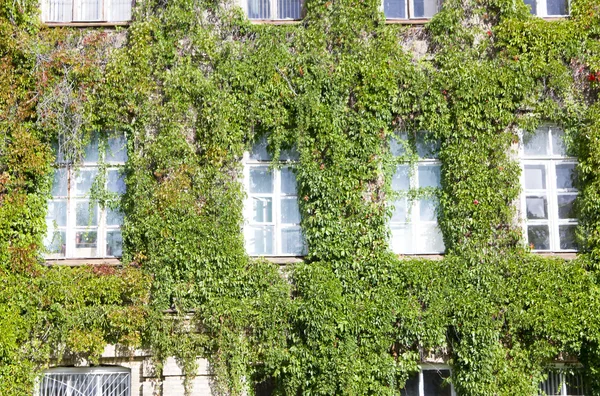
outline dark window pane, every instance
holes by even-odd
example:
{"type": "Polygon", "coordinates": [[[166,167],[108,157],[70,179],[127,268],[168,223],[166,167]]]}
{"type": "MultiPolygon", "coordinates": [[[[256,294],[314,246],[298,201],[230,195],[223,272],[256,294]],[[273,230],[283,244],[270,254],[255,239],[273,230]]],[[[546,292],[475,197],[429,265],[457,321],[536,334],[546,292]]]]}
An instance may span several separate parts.
{"type": "Polygon", "coordinates": [[[424,396],[451,396],[451,388],[450,384],[446,382],[446,379],[450,377],[450,373],[449,370],[423,370],[424,396]]]}
{"type": "Polygon", "coordinates": [[[559,227],[560,249],[567,250],[577,250],[577,246],[576,242],[575,233],[576,225],[560,225],[559,227]]]}
{"type": "Polygon", "coordinates": [[[566,15],[568,14],[567,7],[567,1],[565,0],[547,0],[547,15],[551,16],[552,15],[566,15]]]}
{"type": "Polygon", "coordinates": [[[588,395],[589,393],[585,383],[583,375],[580,373],[574,372],[576,373],[569,373],[565,374],[566,389],[569,396],[581,396],[588,395]]]}
{"type": "Polygon", "coordinates": [[[570,189],[574,188],[575,176],[575,170],[576,164],[557,164],[556,167],[556,181],[558,189],[570,189]]]}
{"type": "Polygon", "coordinates": [[[531,8],[531,14],[536,15],[537,13],[536,4],[536,0],[525,0],[525,4],[530,6],[531,8]]]}
{"type": "Polygon", "coordinates": [[[386,18],[393,18],[406,19],[405,9],[406,10],[405,4],[405,0],[384,0],[384,11],[386,18]]]}
{"type": "Polygon", "coordinates": [[[407,381],[403,389],[401,389],[401,396],[419,396],[419,376],[417,372],[416,374],[412,375],[407,381]]]}
{"type": "Polygon", "coordinates": [[[548,250],[550,247],[548,225],[532,225],[528,227],[528,240],[533,249],[538,250],[548,250]]]}
{"type": "Polygon", "coordinates": [[[574,203],[576,198],[576,194],[561,194],[557,196],[559,219],[572,219],[576,217],[574,210],[574,203]]]}

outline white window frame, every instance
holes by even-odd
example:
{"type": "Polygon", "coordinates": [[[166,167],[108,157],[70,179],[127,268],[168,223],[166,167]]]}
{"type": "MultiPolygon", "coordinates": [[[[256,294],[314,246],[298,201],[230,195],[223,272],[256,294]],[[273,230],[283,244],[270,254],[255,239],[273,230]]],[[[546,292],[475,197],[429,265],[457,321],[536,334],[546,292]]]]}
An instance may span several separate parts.
{"type": "Polygon", "coordinates": [[[577,165],[577,158],[552,154],[553,150],[552,131],[559,131],[562,129],[553,125],[544,125],[539,127],[536,131],[543,130],[548,134],[547,143],[547,155],[531,155],[525,156],[524,147],[523,132],[521,132],[519,150],[521,172],[520,183],[522,190],[520,202],[521,216],[524,237],[529,247],[528,231],[527,229],[529,225],[547,225],[549,232],[549,249],[531,249],[535,252],[577,252],[577,249],[560,249],[559,227],[562,225],[576,226],[578,223],[577,219],[559,219],[559,215],[557,195],[561,193],[572,195],[578,195],[578,189],[558,189],[556,183],[556,166],[562,164],[577,165]],[[546,189],[544,190],[526,189],[525,180],[525,165],[537,165],[545,167],[546,181],[545,179],[546,189]],[[544,220],[531,219],[527,219],[526,197],[546,195],[547,205],[548,219],[544,220]]]}
{"type": "Polygon", "coordinates": [[[547,0],[534,0],[536,4],[536,12],[531,14],[534,15],[544,18],[559,18],[568,17],[570,14],[571,1],[569,0],[565,0],[567,3],[567,14],[552,15],[548,15],[547,12],[547,0]]]}
{"type": "Polygon", "coordinates": [[[249,241],[251,227],[273,226],[273,254],[250,254],[253,256],[278,257],[303,257],[306,252],[306,245],[302,254],[282,253],[282,248],[281,231],[285,229],[294,229],[302,232],[301,224],[282,223],[281,210],[281,204],[282,198],[294,198],[298,199],[298,195],[286,194],[281,194],[281,170],[286,168],[293,169],[296,161],[278,161],[278,166],[274,168],[271,160],[260,160],[250,159],[250,152],[245,152],[243,157],[244,165],[243,176],[244,186],[247,196],[244,206],[244,217],[245,221],[244,234],[244,240],[249,241]],[[268,168],[273,175],[273,193],[250,193],[250,168],[262,167],[268,168]],[[272,198],[272,211],[273,221],[266,223],[256,223],[252,221],[253,216],[252,197],[258,197],[272,198]]]}
{"type": "Polygon", "coordinates": [[[239,0],[239,5],[244,11],[246,16],[252,21],[258,21],[256,22],[265,21],[300,21],[304,17],[305,9],[305,4],[306,0],[301,0],[300,9],[300,18],[279,18],[277,17],[279,10],[279,0],[268,0],[269,6],[270,14],[268,18],[251,18],[249,11],[249,2],[253,0],[239,0]]]}
{"type": "Polygon", "coordinates": [[[67,377],[67,383],[66,396],[79,396],[83,394],[70,386],[75,376],[94,376],[96,381],[95,396],[107,396],[102,393],[102,382],[103,376],[107,376],[114,375],[123,376],[123,379],[127,381],[127,387],[125,393],[113,394],[107,395],[110,396],[130,396],[132,387],[131,380],[131,369],[119,366],[101,366],[99,367],[56,367],[45,370],[42,376],[36,384],[36,388],[34,394],[37,396],[55,396],[57,393],[49,392],[44,392],[43,385],[47,378],[53,375],[62,375],[67,377]]]}
{"type": "MultiPolygon", "coordinates": [[[[429,20],[438,13],[440,12],[442,4],[441,5],[441,0],[436,0],[436,9],[432,16],[426,16],[420,17],[414,16],[414,12],[415,8],[414,4],[414,0],[404,0],[404,13],[406,16],[405,18],[393,17],[388,17],[386,14],[386,20],[391,21],[397,21],[420,20],[429,20]]],[[[380,8],[381,12],[385,13],[385,0],[382,0],[380,8]]]]}
{"type": "Polygon", "coordinates": [[[100,16],[96,19],[86,19],[81,16],[82,10],[82,2],[86,0],[72,0],[72,4],[70,12],[71,18],[67,18],[66,20],[59,20],[51,19],[51,3],[58,0],[41,0],[42,20],[47,23],[108,23],[112,22],[119,23],[131,21],[131,15],[133,8],[134,0],[129,0],[129,10],[127,19],[120,18],[116,19],[111,18],[112,0],[96,0],[100,5],[100,16]]]}

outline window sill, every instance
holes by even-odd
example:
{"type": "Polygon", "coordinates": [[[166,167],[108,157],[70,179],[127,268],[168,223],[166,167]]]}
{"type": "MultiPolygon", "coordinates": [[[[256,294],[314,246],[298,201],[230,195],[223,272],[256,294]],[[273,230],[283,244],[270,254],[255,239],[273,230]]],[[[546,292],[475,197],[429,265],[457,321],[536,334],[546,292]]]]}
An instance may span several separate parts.
{"type": "Polygon", "coordinates": [[[45,259],[45,266],[64,266],[73,267],[89,265],[121,266],[122,264],[120,259],[116,258],[96,258],[84,259],[79,258],[75,259],[45,259]]]}
{"type": "Polygon", "coordinates": [[[249,256],[255,260],[265,260],[274,264],[285,265],[291,264],[300,263],[304,262],[304,256],[249,256]]]}
{"type": "Polygon", "coordinates": [[[407,260],[412,259],[423,259],[432,260],[436,261],[445,259],[444,258],[444,254],[440,253],[436,253],[438,254],[395,254],[398,258],[407,260]]]}
{"type": "Polygon", "coordinates": [[[250,19],[251,24],[255,24],[259,25],[261,24],[268,25],[296,25],[301,23],[303,19],[287,19],[283,20],[271,19],[250,19]]]}
{"type": "Polygon", "coordinates": [[[537,255],[545,257],[555,257],[567,260],[572,260],[577,258],[577,252],[546,252],[532,251],[531,253],[535,255],[537,255]]]}
{"type": "Polygon", "coordinates": [[[404,19],[386,18],[385,24],[392,24],[413,25],[422,25],[427,23],[431,21],[431,18],[409,19],[404,19]]]}
{"type": "Polygon", "coordinates": [[[125,26],[129,26],[131,23],[131,21],[114,22],[106,22],[96,21],[94,22],[43,22],[43,26],[50,27],[108,27],[125,26]]]}

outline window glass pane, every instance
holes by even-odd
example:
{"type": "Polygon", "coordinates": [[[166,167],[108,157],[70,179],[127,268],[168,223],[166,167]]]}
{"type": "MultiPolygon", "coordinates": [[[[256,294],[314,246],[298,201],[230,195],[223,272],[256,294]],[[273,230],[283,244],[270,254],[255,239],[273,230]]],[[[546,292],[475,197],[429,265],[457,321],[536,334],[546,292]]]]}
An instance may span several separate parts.
{"type": "Polygon", "coordinates": [[[424,394],[428,396],[451,396],[451,387],[449,383],[444,381],[450,377],[450,370],[423,370],[423,376],[424,394]]]}
{"type": "Polygon", "coordinates": [[[286,254],[303,255],[305,250],[304,245],[304,239],[301,230],[298,228],[285,228],[281,230],[281,244],[282,254],[286,254]]]}
{"type": "Polygon", "coordinates": [[[300,0],[278,0],[278,14],[277,19],[301,19],[301,10],[302,4],[300,0]]]}
{"type": "MultiPolygon", "coordinates": [[[[299,159],[299,153],[295,147],[293,147],[289,149],[282,149],[280,152],[280,161],[298,161],[299,159]]],[[[298,17],[293,19],[300,19],[300,14],[298,17]]],[[[301,6],[301,1],[300,3],[300,8],[301,6]]]]}
{"type": "Polygon", "coordinates": [[[97,256],[97,231],[80,231],[76,233],[76,239],[75,244],[76,252],[76,256],[81,257],[93,257],[97,256]]]}
{"type": "Polygon", "coordinates": [[[132,0],[112,0],[109,11],[109,15],[107,19],[110,21],[127,21],[131,20],[131,12],[132,0]]]}
{"type": "Polygon", "coordinates": [[[408,198],[403,198],[394,202],[394,209],[391,220],[393,222],[406,222],[408,218],[408,198]]]}
{"type": "Polygon", "coordinates": [[[68,173],[67,168],[57,168],[54,172],[53,182],[51,192],[52,196],[57,197],[67,197],[68,177],[68,173]]]}
{"type": "Polygon", "coordinates": [[[530,11],[532,15],[536,15],[537,14],[536,1],[537,0],[524,0],[525,4],[530,6],[531,10],[532,11],[530,11]]]}
{"type": "Polygon", "coordinates": [[[281,222],[288,224],[300,224],[300,214],[299,209],[298,202],[297,198],[281,198],[281,222]]]}
{"type": "Polygon", "coordinates": [[[273,173],[265,166],[261,167],[251,167],[249,172],[250,174],[250,193],[273,193],[273,173]]]}
{"type": "Polygon", "coordinates": [[[548,128],[540,128],[532,134],[526,133],[524,136],[524,154],[527,156],[539,156],[548,154],[548,128]]]}
{"type": "Polygon", "coordinates": [[[392,179],[392,189],[395,191],[408,191],[410,188],[410,170],[408,165],[398,165],[392,179]]]}
{"type": "Polygon", "coordinates": [[[560,249],[563,250],[576,250],[577,248],[576,238],[575,235],[576,225],[559,225],[559,229],[560,249]]]}
{"type": "Polygon", "coordinates": [[[110,192],[120,194],[124,194],[126,190],[125,179],[124,181],[124,176],[120,170],[116,169],[111,169],[113,170],[108,170],[107,175],[107,190],[110,192]]]}
{"type": "Polygon", "coordinates": [[[413,0],[414,10],[413,17],[418,18],[430,18],[434,16],[437,11],[437,0],[413,0]]]}
{"type": "Polygon", "coordinates": [[[546,189],[546,169],[544,165],[527,165],[524,167],[525,185],[525,189],[536,190],[542,190],[546,189]]]}
{"type": "Polygon", "coordinates": [[[576,175],[575,170],[576,164],[556,164],[556,177],[557,189],[573,189],[576,175]]]}
{"type": "Polygon", "coordinates": [[[86,201],[80,201],[75,204],[76,206],[76,226],[98,226],[98,205],[94,203],[90,204],[90,202],[86,201]]]}
{"type": "Polygon", "coordinates": [[[79,6],[80,4],[78,19],[80,21],[93,21],[100,20],[102,16],[102,12],[101,5],[102,4],[101,0],[79,0],[79,6]]]}
{"type": "Polygon", "coordinates": [[[418,182],[420,188],[424,188],[428,187],[439,188],[440,186],[440,165],[418,165],[418,182]]]}
{"type": "Polygon", "coordinates": [[[552,145],[552,151],[554,155],[566,156],[566,147],[564,143],[564,132],[563,130],[556,128],[551,129],[552,145]]]}
{"type": "Polygon", "coordinates": [[[526,199],[526,203],[527,219],[548,219],[547,206],[547,198],[544,196],[528,196],[526,199]]]}
{"type": "Polygon", "coordinates": [[[116,209],[107,208],[106,211],[106,222],[108,226],[119,226],[123,224],[124,215],[120,210],[116,209]]]}
{"type": "Polygon", "coordinates": [[[391,224],[391,240],[390,244],[393,252],[399,254],[411,254],[413,250],[412,239],[412,234],[410,225],[406,224],[391,224]]]}
{"type": "Polygon", "coordinates": [[[77,173],[75,180],[75,190],[74,192],[75,196],[84,196],[88,195],[90,191],[97,174],[97,169],[80,169],[77,173]]]}
{"type": "Polygon", "coordinates": [[[527,227],[528,233],[528,241],[530,245],[535,250],[546,250],[550,249],[549,234],[548,225],[530,225],[527,227]]]}
{"type": "Polygon", "coordinates": [[[297,189],[296,176],[291,168],[281,168],[281,193],[289,195],[297,195],[297,189]]]}
{"type": "Polygon", "coordinates": [[[418,201],[420,217],[419,218],[420,221],[437,221],[437,216],[436,212],[437,202],[435,199],[428,198],[426,199],[422,199],[418,201]]]}
{"type": "Polygon", "coordinates": [[[247,250],[250,255],[256,255],[273,254],[273,236],[274,238],[273,230],[274,230],[273,226],[255,226],[253,227],[248,227],[246,233],[246,242],[247,250]]]}
{"type": "Polygon", "coordinates": [[[440,145],[439,141],[431,139],[431,135],[423,132],[416,133],[416,147],[417,153],[419,158],[426,159],[433,159],[438,158],[438,153],[440,149],[440,145]]]}
{"type": "Polygon", "coordinates": [[[420,396],[419,391],[419,374],[417,373],[412,375],[408,379],[404,387],[400,392],[401,396],[420,396]]]}
{"type": "MultiPolygon", "coordinates": [[[[408,136],[406,132],[399,133],[395,133],[393,137],[390,140],[390,150],[393,156],[402,156],[406,154],[407,150],[407,145],[409,144],[408,140],[408,136]]],[[[390,1],[400,1],[404,6],[404,0],[388,0],[390,1]]],[[[386,17],[393,18],[393,17],[388,15],[386,11],[386,17]]],[[[385,0],[384,1],[384,8],[386,3],[385,4],[385,0]]]]}
{"type": "Polygon", "coordinates": [[[417,237],[417,249],[416,253],[439,253],[443,252],[445,248],[443,241],[443,237],[438,225],[436,224],[419,224],[419,231],[417,237]]]}
{"type": "Polygon", "coordinates": [[[106,155],[106,161],[123,163],[126,162],[128,157],[127,152],[126,140],[124,136],[114,137],[108,138],[107,144],[106,155]]]}
{"type": "Polygon", "coordinates": [[[252,197],[252,202],[253,214],[252,221],[260,223],[265,222],[273,222],[272,209],[272,198],[256,197],[252,197]]]}
{"type": "Polygon", "coordinates": [[[66,250],[66,232],[52,229],[48,229],[48,231],[44,240],[44,245],[48,251],[49,254],[53,256],[64,257],[66,250]]]}
{"type": "Polygon", "coordinates": [[[72,19],[72,13],[73,7],[72,0],[48,0],[48,13],[47,22],[70,22],[72,19]]]}
{"type": "Polygon", "coordinates": [[[67,220],[67,201],[48,201],[48,210],[46,218],[48,226],[48,231],[51,231],[54,227],[54,223],[58,227],[65,227],[67,220]]]}
{"type": "MultiPolygon", "coordinates": [[[[405,0],[384,0],[384,11],[386,18],[391,18],[406,19],[406,12],[405,0]]],[[[404,147],[392,140],[392,154],[395,148],[398,152],[404,147]]],[[[403,152],[400,154],[394,154],[397,155],[401,155],[405,153],[403,152]]]]}
{"type": "Polygon", "coordinates": [[[557,197],[558,209],[559,219],[572,219],[576,218],[574,207],[574,203],[577,196],[576,194],[559,194],[557,197]]]}
{"type": "Polygon", "coordinates": [[[122,235],[120,230],[113,231],[108,231],[106,239],[106,252],[107,256],[111,256],[120,257],[122,256],[122,235]]]}
{"type": "Polygon", "coordinates": [[[85,147],[84,154],[84,162],[91,162],[95,163],[98,162],[99,156],[99,148],[98,137],[95,133],[91,138],[89,144],[85,147]]]}
{"type": "Polygon", "coordinates": [[[548,16],[559,15],[566,15],[568,14],[567,7],[567,1],[565,0],[547,0],[547,14],[548,16]]]}
{"type": "MultiPolygon", "coordinates": [[[[250,153],[250,159],[261,161],[270,161],[272,158],[267,149],[267,141],[266,136],[263,136],[254,144],[250,153]]],[[[249,18],[260,18],[250,16],[250,13],[253,6],[257,6],[261,3],[266,1],[268,5],[268,0],[248,0],[249,14],[249,18]]],[[[259,17],[262,18],[268,18],[266,17],[259,17]]]]}
{"type": "Polygon", "coordinates": [[[565,379],[566,385],[567,395],[572,396],[583,396],[589,394],[587,387],[582,374],[577,372],[575,373],[565,373],[565,379]]]}
{"type": "Polygon", "coordinates": [[[540,394],[549,395],[561,395],[561,390],[562,382],[558,371],[553,370],[549,372],[548,377],[545,381],[540,384],[540,389],[543,393],[540,394]]]}

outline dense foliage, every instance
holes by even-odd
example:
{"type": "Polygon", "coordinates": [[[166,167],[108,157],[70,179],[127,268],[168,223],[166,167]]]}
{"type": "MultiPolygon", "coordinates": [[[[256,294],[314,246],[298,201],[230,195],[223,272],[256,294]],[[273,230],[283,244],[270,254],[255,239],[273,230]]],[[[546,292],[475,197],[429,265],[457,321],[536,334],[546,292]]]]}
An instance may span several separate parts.
{"type": "Polygon", "coordinates": [[[151,348],[157,361],[175,354],[191,374],[197,356],[209,357],[218,379],[218,392],[239,394],[268,379],[280,394],[397,394],[424,354],[445,355],[453,369],[452,383],[461,395],[534,395],[547,365],[558,357],[575,357],[582,363],[596,394],[600,392],[600,289],[597,279],[600,253],[600,4],[593,0],[573,0],[570,19],[549,22],[531,16],[518,0],[449,0],[428,25],[414,28],[386,24],[377,0],[307,0],[305,19],[295,26],[252,25],[233,4],[196,0],[138,1],[132,24],[124,30],[50,28],[39,26],[36,0],[0,4],[0,394],[30,395],[36,373],[67,352],[96,362],[106,343],[151,348]],[[105,137],[116,130],[128,136],[127,191],[120,204],[126,213],[124,267],[45,268],[41,257],[54,144],[59,143],[75,163],[95,130],[105,137]],[[519,130],[530,131],[547,121],[565,128],[570,148],[579,160],[579,233],[582,252],[572,261],[531,254],[525,245],[514,205],[518,199],[520,170],[512,152],[519,130]],[[273,157],[293,146],[301,156],[296,167],[303,229],[309,248],[304,263],[283,268],[246,256],[241,230],[244,193],[240,180],[242,153],[255,141],[266,134],[273,157]],[[414,153],[398,160],[390,152],[390,140],[396,131],[429,131],[441,142],[442,182],[439,217],[447,252],[442,260],[407,259],[393,255],[388,246],[392,174],[399,160],[414,160],[414,153]]]}

